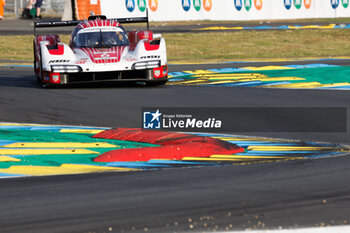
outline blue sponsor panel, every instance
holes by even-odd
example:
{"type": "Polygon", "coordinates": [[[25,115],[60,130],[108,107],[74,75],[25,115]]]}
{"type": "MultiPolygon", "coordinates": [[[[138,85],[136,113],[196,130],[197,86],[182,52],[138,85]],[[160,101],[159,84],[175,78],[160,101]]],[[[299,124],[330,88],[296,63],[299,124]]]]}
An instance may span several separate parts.
{"type": "Polygon", "coordinates": [[[182,0],[182,6],[184,11],[189,11],[191,7],[191,1],[189,0],[182,0]]]}
{"type": "Polygon", "coordinates": [[[242,0],[234,0],[235,7],[239,12],[242,8],[242,0]]]}
{"type": "Polygon", "coordinates": [[[133,12],[135,8],[135,0],[126,0],[125,3],[126,7],[129,12],[133,12]]]}
{"type": "Polygon", "coordinates": [[[292,4],[292,0],[282,0],[284,1],[284,5],[287,10],[289,10],[291,8],[292,4]]]}
{"type": "Polygon", "coordinates": [[[330,0],[331,5],[333,9],[336,9],[339,5],[339,0],[330,0]]]}

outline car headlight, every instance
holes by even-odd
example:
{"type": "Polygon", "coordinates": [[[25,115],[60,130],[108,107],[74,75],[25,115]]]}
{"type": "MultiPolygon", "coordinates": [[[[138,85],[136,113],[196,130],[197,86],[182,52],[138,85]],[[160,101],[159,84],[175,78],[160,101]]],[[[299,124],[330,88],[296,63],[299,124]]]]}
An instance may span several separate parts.
{"type": "Polygon", "coordinates": [[[135,69],[148,69],[153,68],[160,67],[160,63],[162,63],[158,60],[154,61],[152,61],[138,62],[133,64],[132,68],[135,69]]]}
{"type": "Polygon", "coordinates": [[[79,66],[73,65],[52,65],[51,68],[52,72],[57,73],[72,73],[81,72],[82,70],[83,69],[79,66]]]}

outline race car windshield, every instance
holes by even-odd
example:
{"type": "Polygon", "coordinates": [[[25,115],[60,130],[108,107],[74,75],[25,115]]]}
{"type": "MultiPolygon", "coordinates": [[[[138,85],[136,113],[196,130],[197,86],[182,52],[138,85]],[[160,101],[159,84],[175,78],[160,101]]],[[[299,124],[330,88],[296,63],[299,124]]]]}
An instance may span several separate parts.
{"type": "Polygon", "coordinates": [[[124,46],[129,45],[129,43],[125,33],[123,31],[113,30],[106,30],[106,31],[99,29],[100,30],[86,31],[82,31],[77,34],[73,40],[74,40],[75,47],[80,48],[88,47],[91,48],[107,48],[117,46],[124,46]]]}

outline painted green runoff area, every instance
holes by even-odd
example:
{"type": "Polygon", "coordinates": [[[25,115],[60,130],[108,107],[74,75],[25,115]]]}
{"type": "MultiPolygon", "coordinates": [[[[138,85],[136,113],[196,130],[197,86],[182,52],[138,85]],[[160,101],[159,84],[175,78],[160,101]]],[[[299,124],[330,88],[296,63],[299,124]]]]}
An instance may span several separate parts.
{"type": "MultiPolygon", "coordinates": [[[[102,139],[92,138],[93,134],[77,133],[64,133],[56,131],[46,131],[16,130],[0,129],[0,140],[8,140],[16,142],[81,142],[88,143],[103,142],[119,146],[120,147],[108,148],[78,148],[81,149],[87,149],[99,153],[93,154],[56,154],[48,155],[50,154],[40,155],[11,155],[11,157],[21,159],[21,161],[15,162],[0,162],[0,168],[8,168],[13,165],[20,166],[18,165],[33,166],[59,166],[63,164],[79,164],[96,165],[100,166],[106,163],[97,162],[93,162],[93,159],[100,154],[112,150],[119,149],[157,146],[158,145],[144,143],[140,143],[125,141],[102,139]]],[[[6,150],[11,148],[2,148],[6,150]]]]}
{"type": "Polygon", "coordinates": [[[306,80],[291,80],[290,83],[313,82],[318,82],[322,84],[340,83],[345,82],[350,82],[350,66],[344,66],[340,67],[331,67],[311,68],[283,70],[275,70],[261,71],[257,71],[257,73],[260,73],[269,77],[296,77],[303,78],[306,80]]]}

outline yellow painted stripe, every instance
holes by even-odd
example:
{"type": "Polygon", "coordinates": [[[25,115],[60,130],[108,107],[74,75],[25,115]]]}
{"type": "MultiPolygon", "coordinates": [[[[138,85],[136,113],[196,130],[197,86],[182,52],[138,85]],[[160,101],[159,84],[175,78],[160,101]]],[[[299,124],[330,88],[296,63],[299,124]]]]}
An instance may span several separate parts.
{"type": "Polygon", "coordinates": [[[185,84],[190,83],[197,83],[204,82],[208,82],[208,80],[206,79],[196,79],[192,80],[188,80],[179,82],[180,83],[187,83],[185,84]]]}
{"type": "Polygon", "coordinates": [[[270,88],[311,88],[320,87],[323,85],[317,82],[300,82],[302,83],[297,83],[287,84],[275,85],[265,86],[263,87],[270,88]]]}
{"type": "Polygon", "coordinates": [[[214,71],[202,70],[196,70],[192,71],[182,71],[185,73],[193,74],[197,75],[204,74],[210,74],[215,73],[214,71]]]}
{"type": "Polygon", "coordinates": [[[294,77],[248,77],[250,78],[244,77],[240,77],[240,80],[239,77],[235,78],[226,77],[218,78],[214,78],[210,77],[209,80],[227,80],[244,81],[286,81],[301,80],[305,80],[304,78],[294,77]]]}
{"type": "Polygon", "coordinates": [[[0,155],[36,155],[55,154],[97,154],[100,152],[91,151],[93,150],[81,149],[0,149],[0,155]]]}
{"type": "MultiPolygon", "coordinates": [[[[211,155],[210,158],[216,158],[239,159],[271,159],[279,159],[290,158],[290,156],[251,156],[245,155],[247,156],[239,155],[211,155]]],[[[295,156],[294,158],[296,158],[295,156]]]]}
{"type": "Polygon", "coordinates": [[[306,147],[300,146],[250,146],[249,145],[248,150],[257,151],[312,151],[331,150],[336,150],[340,148],[334,147],[310,147],[304,146],[306,147]]]}
{"type": "Polygon", "coordinates": [[[63,164],[59,167],[49,166],[12,166],[6,169],[0,169],[0,173],[15,174],[30,175],[34,176],[53,175],[75,174],[90,173],[102,172],[125,171],[134,171],[138,169],[119,168],[115,167],[106,167],[89,165],[67,164],[63,164]]]}
{"type": "Polygon", "coordinates": [[[8,148],[110,148],[119,147],[119,146],[107,143],[102,142],[98,143],[90,143],[70,142],[34,142],[30,143],[22,142],[24,143],[18,142],[20,143],[14,143],[3,146],[1,147],[8,148]]]}
{"type": "Polygon", "coordinates": [[[322,26],[318,25],[309,25],[298,27],[293,26],[289,26],[289,29],[334,29],[335,24],[329,24],[331,25],[326,25],[322,26]]]}
{"type": "Polygon", "coordinates": [[[103,130],[99,130],[83,129],[61,129],[60,132],[65,133],[82,133],[91,134],[95,134],[105,131],[103,130]]]}
{"type": "Polygon", "coordinates": [[[7,156],[0,156],[0,162],[18,162],[22,160],[15,158],[7,156]]]}
{"type": "Polygon", "coordinates": [[[207,83],[210,84],[227,84],[232,83],[236,83],[239,81],[234,80],[236,81],[230,80],[232,81],[228,80],[225,80],[227,81],[214,81],[207,83]]]}
{"type": "Polygon", "coordinates": [[[230,141],[258,141],[275,142],[293,142],[296,140],[279,139],[260,138],[252,138],[236,137],[213,137],[221,140],[230,141]]]}
{"type": "Polygon", "coordinates": [[[202,78],[203,76],[216,77],[231,77],[233,78],[238,77],[236,78],[242,77],[246,78],[247,77],[266,77],[268,76],[258,73],[214,73],[210,74],[205,74],[199,75],[201,74],[193,75],[193,77],[197,77],[202,78]]]}
{"type": "Polygon", "coordinates": [[[247,69],[255,71],[262,70],[282,70],[293,69],[295,68],[280,66],[264,66],[260,67],[243,67],[240,69],[247,69]]]}
{"type": "MultiPolygon", "coordinates": [[[[194,161],[213,162],[243,162],[262,161],[271,161],[271,159],[250,159],[232,158],[227,158],[221,157],[223,158],[217,157],[210,158],[198,157],[185,157],[181,160],[186,161],[194,161]]],[[[300,158],[298,157],[283,157],[285,158],[280,158],[280,160],[295,160],[300,158]]]]}
{"type": "Polygon", "coordinates": [[[185,157],[181,160],[186,161],[214,161],[212,162],[217,161],[242,161],[242,159],[228,158],[215,158],[199,157],[185,157]]]}
{"type": "Polygon", "coordinates": [[[327,84],[323,84],[322,87],[336,87],[345,86],[349,86],[350,84],[350,83],[346,82],[342,82],[344,83],[337,83],[327,84]]]}

